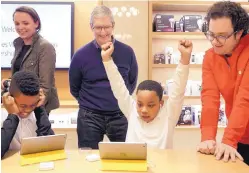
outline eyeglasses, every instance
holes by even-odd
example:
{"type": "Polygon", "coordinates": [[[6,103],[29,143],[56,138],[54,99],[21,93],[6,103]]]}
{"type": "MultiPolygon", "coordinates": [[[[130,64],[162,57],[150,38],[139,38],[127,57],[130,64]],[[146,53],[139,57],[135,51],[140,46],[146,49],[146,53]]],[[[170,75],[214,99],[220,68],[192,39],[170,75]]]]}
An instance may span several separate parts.
{"type": "Polygon", "coordinates": [[[101,32],[102,30],[102,29],[107,32],[112,31],[110,30],[114,27],[112,26],[94,26],[93,29],[97,32],[101,32]]]}
{"type": "Polygon", "coordinates": [[[234,32],[233,32],[227,36],[223,36],[221,35],[215,36],[213,33],[207,32],[205,34],[208,40],[212,42],[215,38],[221,45],[224,45],[227,39],[231,37],[233,35],[237,33],[237,31],[236,31],[234,32]]]}

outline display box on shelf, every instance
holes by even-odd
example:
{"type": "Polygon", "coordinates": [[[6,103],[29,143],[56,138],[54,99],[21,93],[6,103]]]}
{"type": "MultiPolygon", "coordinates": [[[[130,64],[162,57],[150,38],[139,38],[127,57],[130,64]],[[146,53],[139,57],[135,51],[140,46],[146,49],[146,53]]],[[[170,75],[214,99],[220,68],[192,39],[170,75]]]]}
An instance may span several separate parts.
{"type": "Polygon", "coordinates": [[[183,106],[182,109],[177,125],[194,125],[195,123],[195,114],[193,108],[190,106],[183,106]]]}
{"type": "MultiPolygon", "coordinates": [[[[165,46],[164,51],[159,52],[154,54],[153,60],[154,64],[179,64],[179,63],[181,56],[180,52],[177,50],[178,51],[174,51],[173,47],[167,46],[165,46]]],[[[190,64],[202,64],[203,62],[204,57],[205,53],[203,52],[192,52],[191,57],[190,64]]]]}
{"type": "Polygon", "coordinates": [[[185,15],[179,20],[183,22],[183,28],[184,32],[202,32],[203,22],[202,16],[200,15],[185,15]]]}
{"type": "Polygon", "coordinates": [[[173,52],[172,57],[172,62],[171,60],[172,64],[179,64],[181,56],[180,52],[173,52]]]}
{"type": "Polygon", "coordinates": [[[163,53],[158,53],[154,55],[154,64],[165,64],[165,54],[163,53]]]}
{"type": "MultiPolygon", "coordinates": [[[[198,81],[188,80],[185,90],[185,96],[200,96],[201,92],[201,81],[198,81]]],[[[172,94],[171,93],[173,89],[174,89],[172,85],[173,84],[173,80],[171,78],[170,80],[166,80],[165,91],[166,95],[172,94]]]]}
{"type": "MultiPolygon", "coordinates": [[[[166,81],[165,89],[166,89],[165,91],[166,95],[170,95],[173,90],[174,89],[172,83],[173,85],[173,80],[171,79],[166,81]]],[[[183,95],[188,96],[193,96],[192,93],[192,85],[193,85],[191,80],[188,80],[185,90],[185,94],[183,95]]]]}
{"type": "Polygon", "coordinates": [[[174,28],[174,32],[184,32],[183,25],[183,21],[175,21],[174,28]]]}
{"type": "Polygon", "coordinates": [[[179,21],[176,21],[174,17],[174,15],[162,14],[156,14],[153,21],[153,31],[156,32],[205,32],[206,25],[205,21],[201,15],[183,15],[179,21]]]}
{"type": "Polygon", "coordinates": [[[174,15],[157,14],[156,14],[154,18],[153,25],[153,31],[160,32],[174,32],[174,15]]]}
{"type": "Polygon", "coordinates": [[[172,64],[173,60],[172,62],[172,55],[174,51],[175,50],[171,47],[167,47],[169,46],[165,47],[164,53],[165,55],[165,60],[166,64],[172,64]]]}
{"type": "MultiPolygon", "coordinates": [[[[177,125],[179,126],[184,125],[190,125],[199,126],[201,122],[201,109],[202,109],[201,105],[184,105],[182,108],[177,125]]],[[[225,112],[225,105],[221,103],[219,111],[218,126],[221,127],[226,127],[227,125],[227,118],[225,112]]]]}

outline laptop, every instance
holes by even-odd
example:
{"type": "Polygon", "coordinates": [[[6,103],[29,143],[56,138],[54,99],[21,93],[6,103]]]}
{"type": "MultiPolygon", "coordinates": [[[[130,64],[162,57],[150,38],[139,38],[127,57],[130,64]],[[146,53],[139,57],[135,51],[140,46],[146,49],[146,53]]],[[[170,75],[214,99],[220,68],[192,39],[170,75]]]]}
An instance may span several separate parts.
{"type": "Polygon", "coordinates": [[[67,136],[66,134],[59,134],[55,135],[43,136],[35,137],[23,138],[21,141],[21,146],[20,155],[23,155],[37,153],[50,151],[59,150],[64,150],[67,136]]]}
{"type": "Polygon", "coordinates": [[[134,142],[136,143],[126,142],[99,142],[99,151],[101,159],[105,159],[124,160],[146,160],[147,158],[147,145],[146,143],[134,142]]]}

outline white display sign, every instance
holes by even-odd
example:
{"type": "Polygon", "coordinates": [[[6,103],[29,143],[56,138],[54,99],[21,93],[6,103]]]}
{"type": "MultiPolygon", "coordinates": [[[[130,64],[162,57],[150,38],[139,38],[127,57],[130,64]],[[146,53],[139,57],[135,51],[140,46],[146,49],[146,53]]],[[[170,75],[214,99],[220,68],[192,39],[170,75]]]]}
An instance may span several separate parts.
{"type": "Polygon", "coordinates": [[[13,43],[14,39],[18,37],[18,35],[15,30],[13,19],[13,13],[17,7],[22,6],[29,6],[35,9],[40,16],[41,24],[41,28],[40,35],[50,42],[55,47],[56,51],[56,68],[68,68],[70,64],[73,50],[73,9],[73,3],[69,2],[50,2],[24,2],[1,2],[1,64],[1,68],[10,68],[11,65],[11,61],[13,57],[14,51],[13,43]]]}

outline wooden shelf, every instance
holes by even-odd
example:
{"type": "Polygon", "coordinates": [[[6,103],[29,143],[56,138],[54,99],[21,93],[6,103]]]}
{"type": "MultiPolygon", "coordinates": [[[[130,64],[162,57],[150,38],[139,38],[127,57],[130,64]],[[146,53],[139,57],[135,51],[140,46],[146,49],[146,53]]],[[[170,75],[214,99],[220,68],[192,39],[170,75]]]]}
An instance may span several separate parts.
{"type": "MultiPolygon", "coordinates": [[[[201,99],[201,96],[184,96],[184,100],[189,99],[201,99]]],[[[168,97],[169,96],[165,95],[164,94],[163,99],[168,99],[168,97]]],[[[222,96],[220,96],[220,99],[221,101],[224,100],[222,96]]]]}
{"type": "Polygon", "coordinates": [[[161,1],[159,2],[153,2],[153,3],[152,7],[153,11],[187,11],[194,12],[192,11],[199,12],[206,12],[210,6],[211,4],[212,6],[213,2],[199,2],[187,1],[189,2],[184,1],[180,2],[176,1],[171,1],[167,2],[165,1],[161,1]]]}
{"type": "MultiPolygon", "coordinates": [[[[201,99],[201,97],[199,96],[184,96],[184,99],[201,99]]],[[[167,98],[169,97],[164,95],[163,98],[165,99],[169,99],[167,98]]]]}
{"type": "Polygon", "coordinates": [[[200,126],[198,125],[178,125],[177,124],[176,129],[200,129],[200,126]]]}
{"type": "MultiPolygon", "coordinates": [[[[207,12],[209,8],[214,2],[210,1],[162,1],[158,2],[152,2],[152,7],[153,11],[174,11],[191,12],[207,12]]],[[[244,9],[245,8],[248,12],[249,10],[249,3],[247,2],[240,2],[240,3],[244,9]]]]}
{"type": "Polygon", "coordinates": [[[183,39],[192,39],[190,40],[196,39],[194,40],[206,39],[206,37],[204,33],[202,32],[152,32],[152,38],[155,39],[174,39],[178,40],[183,39]]]}
{"type": "MultiPolygon", "coordinates": [[[[152,68],[176,68],[178,64],[154,64],[153,63],[152,68]]],[[[202,64],[190,64],[189,67],[192,68],[202,68],[202,64]]]]}
{"type": "MultiPolygon", "coordinates": [[[[198,129],[199,130],[200,129],[200,125],[178,125],[177,124],[176,129],[198,129]]],[[[218,125],[218,129],[222,129],[226,128],[226,126],[222,126],[218,125]]]]}
{"type": "Polygon", "coordinates": [[[61,100],[60,103],[60,108],[78,108],[79,106],[77,101],[75,100],[61,100]]]}
{"type": "Polygon", "coordinates": [[[75,103],[75,105],[72,105],[71,103],[71,107],[69,107],[70,105],[67,105],[65,109],[65,104],[64,106],[63,104],[64,108],[62,107],[59,108],[51,111],[50,114],[51,115],[57,115],[66,114],[70,114],[76,112],[78,112],[79,108],[78,110],[78,106],[77,108],[75,103]]]}

